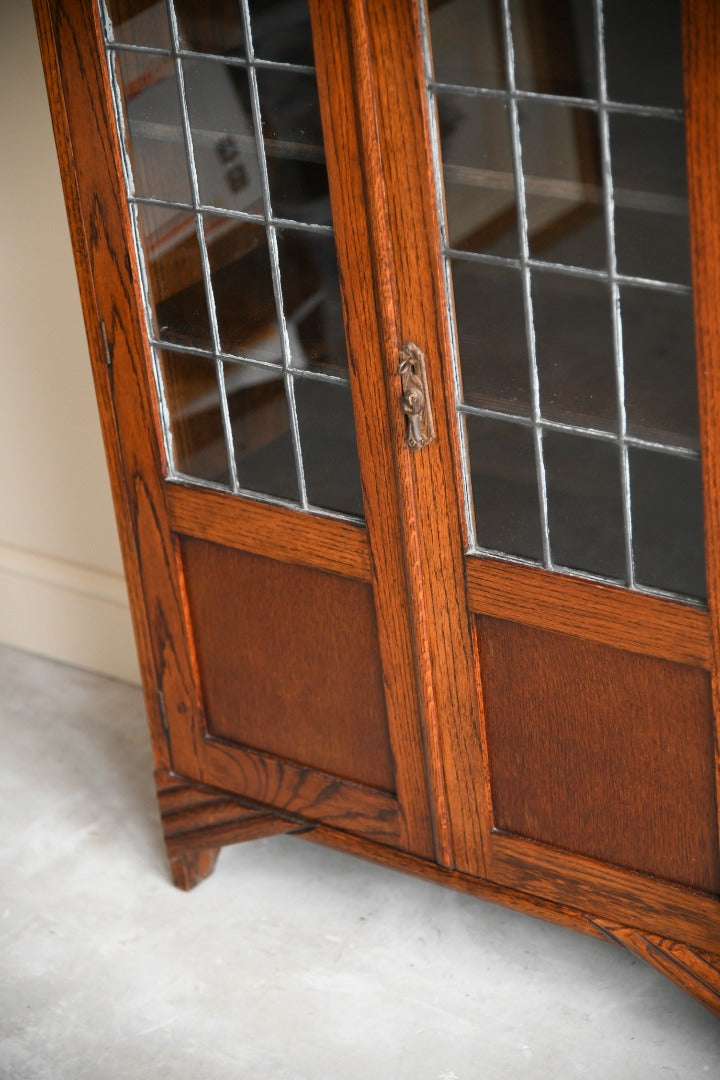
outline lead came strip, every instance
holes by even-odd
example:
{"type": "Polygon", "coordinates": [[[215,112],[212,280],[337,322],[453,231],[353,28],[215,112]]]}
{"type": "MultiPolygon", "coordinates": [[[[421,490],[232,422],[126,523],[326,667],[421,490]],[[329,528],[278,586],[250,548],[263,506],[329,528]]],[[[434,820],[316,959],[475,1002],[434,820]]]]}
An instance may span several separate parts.
{"type": "MultiPolygon", "coordinates": [[[[670,429],[671,441],[663,437],[666,430],[657,419],[644,426],[638,412],[639,379],[647,378],[647,359],[641,360],[645,367],[638,369],[638,358],[634,358],[633,427],[628,430],[626,362],[622,304],[632,290],[634,324],[632,346],[637,350],[638,318],[652,309],[647,298],[653,294],[679,298],[673,302],[682,306],[692,287],[681,277],[668,281],[662,274],[650,278],[636,269],[666,270],[667,260],[655,264],[625,258],[619,267],[616,247],[616,215],[622,213],[625,251],[628,243],[628,220],[637,233],[638,222],[647,220],[657,234],[659,214],[667,214],[670,224],[687,218],[687,205],[679,170],[684,170],[684,157],[677,167],[667,154],[678,142],[667,125],[681,125],[684,113],[677,107],[678,94],[640,94],[641,101],[613,100],[608,92],[603,0],[593,0],[592,8],[582,13],[587,20],[583,27],[587,41],[592,38],[596,89],[583,96],[589,85],[589,57],[573,57],[560,75],[551,67],[556,60],[554,44],[546,46],[553,58],[548,68],[531,67],[543,56],[543,44],[532,39],[532,34],[543,33],[543,5],[539,4],[534,9],[534,23],[513,27],[513,16],[523,9],[512,0],[494,0],[473,9],[472,18],[462,23],[465,37],[460,41],[452,21],[452,1],[435,5],[429,16],[424,0],[419,1],[462,457],[463,483],[471,539],[471,552],[544,567],[637,590],[701,605],[704,594],[696,570],[689,574],[666,571],[673,582],[682,580],[684,588],[658,587],[660,581],[637,580],[633,496],[637,499],[643,485],[644,504],[636,514],[658,513],[657,484],[648,488],[649,466],[653,461],[667,473],[664,462],[686,462],[692,470],[699,461],[697,439],[677,420],[678,430],[670,429]],[[591,413],[583,423],[571,416],[544,415],[543,395],[547,392],[539,365],[533,283],[536,274],[547,295],[556,296],[557,288],[548,295],[546,282],[598,282],[598,292],[588,294],[600,301],[602,294],[599,287],[604,283],[608,290],[616,418],[607,429],[593,422],[591,413]],[[475,492],[465,420],[482,422],[492,426],[476,430],[485,432],[481,444],[487,450],[493,431],[498,435],[510,425],[533,436],[542,556],[529,557],[512,548],[508,551],[478,543],[478,532],[486,528],[487,516],[476,528],[474,513],[482,514],[483,499],[475,492]],[[588,484],[613,483],[613,459],[590,448],[614,445],[618,454],[618,493],[616,502],[621,517],[617,536],[622,535],[624,572],[599,573],[593,567],[595,556],[584,567],[582,550],[573,555],[572,568],[562,564],[553,555],[554,528],[568,529],[568,515],[579,498],[587,499],[588,484]],[[456,314],[458,295],[453,283],[460,267],[484,269],[491,276],[495,267],[499,275],[494,290],[503,287],[510,298],[516,273],[521,277],[527,360],[530,375],[524,399],[521,386],[511,390],[509,380],[520,377],[494,363],[490,378],[509,388],[496,398],[487,391],[489,343],[503,334],[501,319],[507,317],[498,305],[491,304],[482,320],[476,315],[479,300],[465,300],[463,312],[456,314]],[[534,229],[544,210],[542,200],[559,215],[564,205],[570,213],[599,207],[604,227],[605,265],[581,264],[564,254],[561,261],[530,243],[528,199],[533,198],[534,229]],[[628,169],[637,168],[626,136],[622,148],[625,158],[619,193],[613,170],[613,139],[620,139],[620,126],[612,135],[611,117],[626,126],[641,117],[647,128],[641,132],[644,139],[656,134],[646,124],[664,125],[663,133],[669,137],[661,144],[660,153],[645,169],[658,168],[645,179],[641,173],[628,174],[628,169]],[[509,240],[494,246],[479,239],[467,244],[458,226],[458,212],[464,212],[467,219],[473,186],[478,213],[469,212],[469,221],[491,219],[494,206],[502,206],[503,192],[514,201],[520,248],[513,252],[509,240]],[[576,142],[569,150],[577,157],[569,166],[558,156],[562,147],[537,149],[537,122],[556,125],[549,135],[557,144],[557,126],[566,123],[576,142]],[[474,104],[466,109],[462,102],[488,102],[488,110],[505,106],[508,116],[511,174],[503,162],[502,139],[506,136],[492,128],[500,113],[478,113],[474,104]],[[599,476],[586,475],[582,497],[568,478],[576,451],[600,468],[599,476]],[[554,487],[549,487],[544,454],[544,433],[553,433],[554,487]],[[534,137],[536,161],[529,177],[523,160],[524,140],[534,137]],[[438,34],[442,72],[434,73],[431,32],[438,34]],[[466,380],[469,376],[464,366],[472,359],[472,380],[486,379],[486,390],[478,390],[473,381],[470,394],[466,380]],[[598,172],[587,175],[588,159],[592,170],[592,143],[587,138],[596,139],[598,172]],[[630,449],[646,456],[637,459],[637,481],[632,480],[630,449]],[[572,83],[567,72],[576,63],[576,73],[584,81],[572,83]],[[517,49],[522,51],[520,77],[516,74],[517,49]],[[585,167],[586,173],[563,172],[563,169],[585,167]],[[455,214],[454,232],[448,222],[448,212],[455,214]],[[684,584],[692,580],[693,596],[682,590],[691,586],[684,584]],[[471,327],[466,305],[473,306],[471,327]],[[534,111],[520,117],[521,106],[534,111]],[[546,153],[549,165],[543,167],[541,154],[546,153]],[[482,349],[477,358],[471,358],[472,349],[482,349]],[[457,126],[461,140],[452,141],[457,126]],[[596,116],[594,131],[588,119],[596,116]],[[556,500],[563,494],[562,511],[556,500]],[[564,489],[556,488],[561,476],[564,489]],[[531,120],[536,126],[535,134],[530,129],[531,120]],[[569,124],[576,122],[573,136],[569,124]],[[455,306],[450,299],[455,291],[455,306]]],[[[516,457],[503,463],[497,454],[487,462],[472,458],[493,485],[492,498],[499,499],[498,488],[505,483],[505,499],[512,497],[505,478],[519,485],[525,464],[522,464],[522,436],[505,441],[503,453],[516,457]]],[[[686,555],[679,558],[697,559],[697,525],[692,499],[687,503],[688,530],[682,537],[676,532],[667,542],[668,548],[679,541],[689,544],[686,555]]],[[[603,512],[602,486],[592,507],[584,507],[585,521],[575,526],[586,532],[593,513],[603,512]]],[[[674,499],[672,513],[686,513],[683,486],[668,492],[669,501],[674,499]]],[[[484,285],[492,278],[467,276],[460,277],[465,294],[471,298],[475,281],[484,285]]],[[[644,573],[657,578],[660,570],[648,571],[648,526],[644,518],[644,573]]],[[[616,557],[609,546],[600,558],[606,565],[616,567],[616,557]]],[[[675,5],[665,5],[660,15],[668,18],[676,16],[675,5]]],[[[565,317],[569,328],[574,315],[568,295],[565,317]]],[[[685,354],[672,354],[666,363],[685,361],[685,354]]],[[[613,522],[610,503],[605,513],[607,523],[613,522]]],[[[659,347],[657,337],[647,343],[647,349],[659,347]]],[[[528,495],[526,493],[523,513],[527,515],[528,495]]],[[[510,224],[505,225],[505,236],[510,236],[510,224]]],[[[567,538],[555,537],[567,547],[567,538]]],[[[657,565],[670,565],[667,557],[657,565]]],[[[648,406],[658,412],[655,400],[648,406]]],[[[613,55],[617,73],[617,49],[613,55]]],[[[687,474],[691,488],[695,478],[687,474]]],[[[692,348],[691,331],[687,348],[692,348]]],[[[550,360],[544,353],[545,368],[550,360]]],[[[508,522],[515,511],[510,508],[508,522]]],[[[677,350],[675,342],[667,347],[677,350]]]]}
{"type": "Polygon", "coordinates": [[[297,221],[294,202],[278,200],[278,209],[293,211],[288,216],[273,212],[267,153],[320,176],[325,158],[317,137],[305,142],[290,113],[286,135],[279,109],[295,108],[295,102],[278,105],[292,77],[300,77],[299,108],[319,127],[313,65],[285,60],[286,42],[291,46],[292,60],[305,61],[310,38],[282,38],[283,23],[255,27],[248,0],[239,0],[237,11],[224,25],[229,55],[217,51],[226,45],[224,36],[210,40],[189,9],[176,12],[174,2],[119,7],[117,34],[112,20],[113,0],[98,0],[119,134],[159,402],[169,477],[192,485],[221,490],[342,520],[358,521],[356,496],[337,495],[317,473],[324,459],[334,464],[345,453],[351,482],[357,465],[354,446],[334,447],[335,429],[349,430],[345,412],[349,386],[337,328],[339,304],[334,279],[332,228],[325,218],[297,221]],[[260,345],[251,344],[252,319],[266,318],[251,295],[247,300],[237,268],[261,264],[238,261],[231,287],[240,289],[237,305],[248,305],[236,333],[226,326],[229,299],[217,292],[228,258],[222,254],[224,237],[234,246],[236,261],[259,247],[252,226],[262,226],[266,238],[257,258],[268,258],[268,299],[272,305],[277,356],[272,355],[272,328],[267,321],[260,325],[260,345]],[[212,170],[238,168],[256,157],[257,203],[247,194],[239,200],[214,183],[212,170]],[[289,480],[281,478],[286,454],[290,454],[297,498],[245,487],[243,479],[288,488],[289,480]],[[284,80],[268,106],[282,125],[276,134],[264,126],[260,92],[270,94],[272,73],[284,80]],[[316,505],[308,496],[303,437],[310,441],[317,498],[330,506],[316,505]],[[156,222],[168,227],[168,250],[145,251],[156,222]],[[213,164],[224,129],[235,156],[213,164]],[[212,93],[224,79],[232,108],[227,114],[212,93]],[[252,29],[264,34],[262,46],[274,59],[256,56],[252,29]],[[305,420],[298,416],[296,389],[304,388],[305,420]],[[179,137],[189,180],[184,181],[178,163],[179,137]],[[168,298],[174,307],[170,322],[159,312],[168,298]],[[216,452],[222,442],[226,463],[219,472],[216,452]],[[134,82],[133,96],[127,95],[126,70],[134,82]],[[334,426],[325,424],[326,415],[339,411],[334,426]],[[286,286],[292,294],[288,311],[282,295],[286,286]],[[208,384],[208,370],[214,371],[216,390],[208,384]],[[215,429],[218,437],[211,446],[207,440],[215,429]],[[115,70],[121,58],[131,66],[115,70]],[[134,183],[139,169],[143,183],[134,183]]]}

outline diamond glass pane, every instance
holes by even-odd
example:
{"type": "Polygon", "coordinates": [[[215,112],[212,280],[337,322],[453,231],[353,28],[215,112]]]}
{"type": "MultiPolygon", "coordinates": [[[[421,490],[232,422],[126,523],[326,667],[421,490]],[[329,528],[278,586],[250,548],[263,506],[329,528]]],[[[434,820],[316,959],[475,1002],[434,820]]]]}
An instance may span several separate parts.
{"type": "Polygon", "coordinates": [[[704,599],[697,403],[689,248],[679,0],[642,0],[631,6],[616,0],[501,0],[472,4],[459,0],[418,0],[426,36],[426,69],[458,401],[460,438],[463,443],[471,550],[542,562],[546,569],[576,572],[640,590],[658,591],[691,600],[704,599]]]}

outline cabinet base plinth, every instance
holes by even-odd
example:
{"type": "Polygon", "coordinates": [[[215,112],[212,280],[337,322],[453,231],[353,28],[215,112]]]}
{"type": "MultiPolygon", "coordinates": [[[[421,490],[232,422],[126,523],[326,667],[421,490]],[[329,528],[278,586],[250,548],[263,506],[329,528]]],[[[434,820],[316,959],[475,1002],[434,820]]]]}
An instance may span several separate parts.
{"type": "Polygon", "coordinates": [[[720,955],[711,954],[676,941],[632,928],[624,927],[596,919],[594,924],[600,927],[608,937],[624,946],[639,958],[648,963],[674,982],[712,1012],[720,1017],[720,955]]]}
{"type": "Polygon", "coordinates": [[[212,873],[219,851],[222,846],[290,832],[305,832],[308,826],[278,816],[271,811],[250,805],[224,792],[191,782],[173,773],[157,771],[155,777],[165,842],[170,859],[173,882],[180,889],[189,890],[212,873]]]}

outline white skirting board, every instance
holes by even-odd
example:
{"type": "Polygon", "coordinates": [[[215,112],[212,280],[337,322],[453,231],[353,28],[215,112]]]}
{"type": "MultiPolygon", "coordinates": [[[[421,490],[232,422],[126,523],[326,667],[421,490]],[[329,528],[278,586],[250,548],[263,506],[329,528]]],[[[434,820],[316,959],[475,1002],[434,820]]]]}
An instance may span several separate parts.
{"type": "Polygon", "coordinates": [[[59,661],[134,683],[140,679],[124,579],[120,575],[0,544],[0,642],[59,661]]]}

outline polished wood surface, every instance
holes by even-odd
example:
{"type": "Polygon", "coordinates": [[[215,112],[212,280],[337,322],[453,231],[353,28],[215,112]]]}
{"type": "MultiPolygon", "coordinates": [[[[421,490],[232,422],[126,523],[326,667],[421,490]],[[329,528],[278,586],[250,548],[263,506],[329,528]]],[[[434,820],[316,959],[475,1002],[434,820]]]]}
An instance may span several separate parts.
{"type": "Polygon", "coordinates": [[[192,626],[196,642],[209,734],[230,744],[250,747],[296,763],[391,793],[395,787],[372,594],[368,585],[312,569],[287,564],[197,540],[184,539],[182,549],[192,626]]]}
{"type": "Polygon", "coordinates": [[[469,555],[466,560],[468,606],[473,612],[569,634],[582,639],[615,646],[632,652],[707,668],[711,667],[711,620],[707,612],[676,601],[638,593],[621,588],[512,563],[469,555]]]}
{"type": "Polygon", "coordinates": [[[712,683],[716,738],[716,788],[720,810],[720,381],[720,95],[717,90],[720,77],[720,7],[712,0],[683,0],[683,27],[686,109],[686,131],[694,309],[703,476],[706,570],[712,641],[712,683]]]}
{"type": "Polygon", "coordinates": [[[244,499],[227,494],[169,483],[165,489],[171,527],[178,533],[301,566],[313,567],[367,582],[372,581],[372,569],[367,535],[365,527],[323,517],[314,516],[280,506],[244,499]]]}
{"type": "Polygon", "coordinates": [[[484,616],[479,622],[491,784],[495,828],[711,893],[720,893],[720,861],[717,836],[713,760],[713,727],[708,674],[696,669],[484,616]]]}

